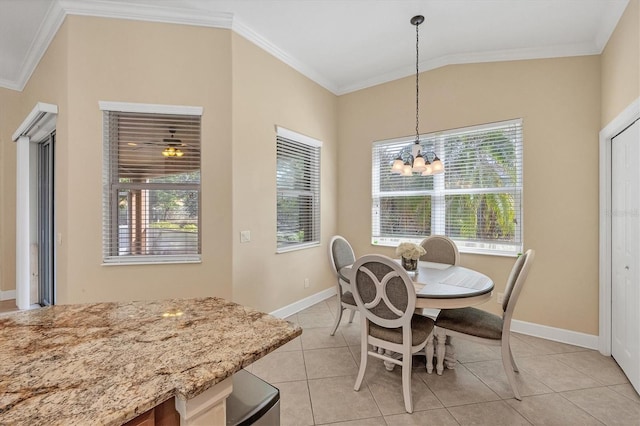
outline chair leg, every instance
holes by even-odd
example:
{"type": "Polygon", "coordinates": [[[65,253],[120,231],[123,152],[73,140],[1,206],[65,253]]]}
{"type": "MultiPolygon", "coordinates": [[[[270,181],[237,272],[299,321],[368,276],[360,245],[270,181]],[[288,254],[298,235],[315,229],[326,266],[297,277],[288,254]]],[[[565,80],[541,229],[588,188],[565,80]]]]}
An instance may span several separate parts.
{"type": "Polygon", "coordinates": [[[434,345],[434,333],[432,332],[428,338],[427,341],[425,350],[426,362],[426,370],[429,375],[433,372],[433,367],[434,345]]]}
{"type": "Polygon", "coordinates": [[[509,343],[509,351],[511,362],[512,367],[514,372],[519,373],[519,369],[515,360],[509,343]]]}
{"type": "Polygon", "coordinates": [[[349,323],[352,323],[354,318],[355,314],[356,311],[352,309],[350,309],[349,323]]]}
{"type": "Polygon", "coordinates": [[[361,326],[361,357],[358,375],[354,387],[354,391],[359,391],[365,374],[368,357],[368,324],[361,326]]]}
{"type": "Polygon", "coordinates": [[[517,386],[515,374],[511,362],[513,359],[509,345],[508,341],[503,340],[502,343],[501,350],[503,367],[506,375],[515,397],[518,400],[522,400],[517,386]]]}
{"type": "Polygon", "coordinates": [[[439,376],[443,374],[444,366],[445,348],[446,336],[446,331],[443,329],[437,329],[436,332],[437,341],[436,352],[437,363],[436,366],[436,372],[439,376]]]}
{"type": "Polygon", "coordinates": [[[342,313],[345,308],[342,306],[341,299],[341,295],[339,292],[337,295],[337,313],[334,326],[332,331],[329,335],[334,336],[337,329],[341,321],[342,313]]]}
{"type": "Polygon", "coordinates": [[[412,363],[412,357],[411,352],[407,350],[403,355],[402,368],[402,377],[403,393],[406,411],[411,414],[413,410],[412,392],[411,385],[412,363]]]}

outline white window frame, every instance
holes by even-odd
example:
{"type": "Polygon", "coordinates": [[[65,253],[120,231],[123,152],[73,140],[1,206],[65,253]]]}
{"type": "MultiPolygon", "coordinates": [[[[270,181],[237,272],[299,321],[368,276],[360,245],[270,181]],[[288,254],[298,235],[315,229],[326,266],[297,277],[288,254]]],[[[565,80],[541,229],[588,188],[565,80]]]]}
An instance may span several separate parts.
{"type": "MultiPolygon", "coordinates": [[[[456,189],[445,189],[446,161],[444,146],[444,141],[448,135],[476,130],[480,131],[498,126],[518,125],[522,133],[523,119],[515,119],[494,123],[490,123],[428,134],[420,135],[420,140],[427,139],[435,139],[435,150],[445,165],[445,173],[421,178],[426,179],[433,179],[433,190],[406,191],[396,194],[408,196],[427,195],[431,196],[431,229],[432,235],[445,235],[445,196],[457,194],[473,194],[507,192],[516,194],[516,206],[514,207],[516,220],[516,235],[520,235],[520,241],[512,243],[496,242],[479,242],[460,240],[452,237],[461,253],[469,253],[502,256],[517,256],[522,252],[524,239],[523,232],[523,184],[522,180],[523,172],[523,145],[518,152],[519,170],[518,180],[519,184],[515,187],[471,189],[466,190],[456,189]]],[[[374,142],[372,152],[372,229],[371,244],[382,246],[396,246],[401,242],[413,242],[419,244],[427,235],[416,238],[374,236],[380,234],[380,198],[382,194],[377,186],[380,180],[376,175],[376,171],[381,159],[376,156],[376,145],[385,145],[401,143],[412,144],[415,140],[414,136],[374,142]]],[[[386,193],[388,197],[394,193],[386,193]]]]}
{"type": "MultiPolygon", "coordinates": [[[[163,114],[203,116],[203,108],[198,106],[187,106],[137,103],[103,101],[99,101],[99,110],[104,111],[135,113],[163,114]]],[[[160,264],[177,263],[201,263],[201,253],[184,255],[146,255],[124,256],[107,256],[104,252],[102,266],[125,265],[160,264]]],[[[105,205],[106,198],[111,196],[108,168],[110,167],[110,160],[107,154],[104,154],[103,163],[103,205],[105,205]]],[[[103,224],[108,220],[112,220],[110,213],[103,209],[103,215],[108,215],[108,217],[103,217],[103,224]]],[[[199,227],[198,232],[202,239],[201,227],[199,227]]],[[[103,235],[103,252],[105,243],[103,235]]],[[[202,181],[199,185],[201,191],[202,185],[202,181]]],[[[103,228],[103,233],[107,232],[103,228]]]]}
{"type": "MultiPolygon", "coordinates": [[[[282,138],[297,143],[306,145],[318,149],[317,156],[317,164],[312,165],[317,174],[314,178],[316,184],[316,188],[308,193],[312,196],[314,204],[312,208],[313,215],[312,219],[313,233],[313,241],[297,243],[280,247],[276,237],[276,253],[284,253],[307,248],[316,247],[320,245],[321,225],[320,227],[321,217],[321,193],[320,189],[321,183],[321,167],[322,141],[310,137],[276,125],[276,140],[282,138]]],[[[276,183],[277,198],[281,192],[276,183]]],[[[277,222],[276,224],[276,233],[277,231],[277,222]]]]}

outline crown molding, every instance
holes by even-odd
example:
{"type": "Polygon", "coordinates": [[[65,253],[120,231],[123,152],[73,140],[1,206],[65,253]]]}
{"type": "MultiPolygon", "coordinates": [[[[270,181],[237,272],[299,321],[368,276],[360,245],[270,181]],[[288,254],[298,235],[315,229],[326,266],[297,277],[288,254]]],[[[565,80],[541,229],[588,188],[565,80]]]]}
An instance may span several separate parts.
{"type": "MultiPolygon", "coordinates": [[[[49,9],[32,43],[16,80],[0,80],[0,87],[22,91],[52,41],[67,15],[90,16],[199,26],[230,29],[324,88],[336,95],[342,95],[409,76],[416,72],[413,67],[408,67],[343,86],[338,86],[318,72],[287,53],[237,19],[232,13],[213,12],[204,10],[193,10],[155,5],[97,0],[53,0],[49,9]]],[[[573,45],[554,46],[543,48],[519,49],[483,52],[471,52],[444,56],[419,63],[422,72],[448,65],[550,58],[601,54],[624,10],[617,13],[611,12],[602,18],[611,24],[604,30],[596,36],[592,43],[573,45]]]]}
{"type": "Polygon", "coordinates": [[[59,1],[53,1],[50,6],[31,44],[21,68],[17,79],[12,85],[17,90],[22,91],[42,58],[63,22],[66,15],[64,10],[61,7],[59,1]]]}
{"type": "Polygon", "coordinates": [[[602,16],[602,24],[598,33],[595,38],[595,43],[599,50],[599,53],[602,53],[621,18],[629,4],[629,0],[626,0],[625,7],[616,11],[610,8],[606,8],[604,16],[602,16]]]}
{"type": "Polygon", "coordinates": [[[233,18],[232,13],[213,13],[208,11],[190,10],[155,5],[135,4],[120,2],[107,2],[99,0],[88,2],[81,0],[53,0],[51,5],[30,47],[18,77],[15,81],[0,81],[0,86],[15,90],[22,91],[51,43],[67,15],[89,16],[167,23],[231,29],[233,18]]]}
{"type": "Polygon", "coordinates": [[[273,56],[291,67],[316,83],[335,94],[338,89],[336,85],[311,68],[305,65],[276,46],[244,24],[236,17],[233,21],[232,30],[236,33],[254,44],[273,56]]]}
{"type": "Polygon", "coordinates": [[[155,5],[95,0],[90,2],[79,0],[57,0],[66,15],[79,15],[156,22],[182,24],[219,28],[231,28],[233,15],[231,13],[213,12],[208,11],[161,6],[161,3],[155,5]]]}
{"type": "MultiPolygon", "coordinates": [[[[420,62],[419,67],[421,73],[427,71],[450,65],[526,60],[595,55],[600,54],[602,50],[594,43],[562,45],[540,48],[518,49],[501,50],[484,52],[470,52],[444,56],[420,62]]],[[[336,95],[341,95],[407,77],[415,74],[415,67],[406,67],[350,85],[337,88],[336,95]]]]}

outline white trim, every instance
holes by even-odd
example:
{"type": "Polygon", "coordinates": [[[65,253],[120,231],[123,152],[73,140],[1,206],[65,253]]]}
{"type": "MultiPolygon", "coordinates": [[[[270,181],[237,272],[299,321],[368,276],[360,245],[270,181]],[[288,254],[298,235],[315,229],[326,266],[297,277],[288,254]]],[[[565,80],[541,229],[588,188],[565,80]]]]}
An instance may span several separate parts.
{"type": "Polygon", "coordinates": [[[36,208],[33,199],[36,184],[33,179],[32,174],[36,167],[32,161],[31,148],[32,142],[39,143],[56,128],[56,124],[58,108],[56,105],[38,102],[13,134],[12,140],[17,142],[16,153],[16,281],[16,303],[19,309],[28,309],[37,300],[31,300],[31,265],[32,261],[31,244],[38,239],[33,233],[33,220],[37,220],[34,213],[36,208]]]}
{"type": "Polygon", "coordinates": [[[181,115],[193,115],[202,116],[203,112],[203,107],[195,106],[164,105],[160,104],[130,103],[126,102],[98,101],[100,110],[134,113],[168,114],[181,115]]]}
{"type": "Polygon", "coordinates": [[[276,130],[277,136],[281,137],[311,146],[321,148],[323,143],[321,141],[311,137],[303,135],[294,131],[284,128],[285,127],[276,126],[276,130]]]}
{"type": "Polygon", "coordinates": [[[336,95],[340,94],[337,86],[321,74],[290,55],[254,31],[238,19],[233,19],[232,29],[235,33],[243,37],[279,60],[326,89],[336,95]]]}
{"type": "Polygon", "coordinates": [[[599,340],[598,349],[602,354],[607,356],[611,354],[611,243],[611,174],[612,170],[611,159],[611,139],[640,117],[640,98],[638,98],[601,130],[599,136],[599,157],[600,161],[599,168],[599,205],[600,209],[599,216],[599,320],[599,340]]]}
{"type": "MultiPolygon", "coordinates": [[[[247,26],[231,13],[163,6],[159,4],[142,4],[96,0],[89,2],[82,0],[53,0],[51,5],[30,47],[16,81],[0,80],[0,87],[22,91],[56,34],[67,15],[90,16],[199,26],[228,29],[233,31],[334,94],[341,95],[392,81],[412,75],[416,69],[408,66],[377,76],[342,86],[338,86],[320,73],[289,54],[247,26]]],[[[449,65],[475,63],[552,58],[601,54],[615,26],[609,24],[609,32],[603,31],[596,35],[595,39],[590,42],[523,49],[510,49],[485,52],[476,52],[448,55],[420,63],[420,70],[427,71],[449,65]]],[[[625,10],[620,8],[619,14],[607,13],[602,20],[610,23],[618,22],[625,10]]]]}
{"type": "Polygon", "coordinates": [[[511,331],[545,339],[590,349],[598,349],[598,336],[584,333],[537,324],[518,320],[512,320],[511,331]]]}
{"type": "Polygon", "coordinates": [[[66,13],[57,1],[52,1],[48,10],[30,46],[20,70],[16,81],[12,82],[11,87],[5,86],[15,90],[22,91],[56,35],[66,16],[66,13]]]}
{"type": "Polygon", "coordinates": [[[231,29],[233,14],[226,12],[214,12],[207,10],[199,10],[177,7],[164,6],[160,1],[153,4],[146,4],[123,2],[104,1],[94,0],[88,3],[84,0],[58,0],[66,15],[92,16],[121,19],[145,21],[199,26],[231,29]]]}
{"type": "Polygon", "coordinates": [[[332,285],[332,287],[288,305],[271,312],[270,315],[280,318],[287,318],[287,317],[303,310],[336,295],[336,287],[332,285]]]}
{"type": "MultiPolygon", "coordinates": [[[[598,55],[603,50],[593,43],[581,43],[546,47],[542,48],[512,49],[483,52],[471,52],[443,56],[426,61],[421,61],[419,65],[420,73],[451,65],[455,65],[509,61],[556,58],[575,56],[581,56],[598,55]]],[[[399,79],[415,74],[415,67],[409,66],[348,85],[339,87],[333,93],[339,96],[399,79]]]]}
{"type": "Polygon", "coordinates": [[[58,109],[57,105],[50,104],[46,103],[38,102],[13,134],[11,139],[15,142],[22,136],[26,136],[35,141],[39,140],[38,137],[42,132],[51,133],[55,127],[55,120],[52,124],[50,121],[50,115],[54,115],[58,113],[58,109]]]}
{"type": "Polygon", "coordinates": [[[16,298],[16,290],[8,290],[4,291],[0,290],[0,301],[11,300],[16,298]]]}
{"type": "MultiPolygon", "coordinates": [[[[514,332],[558,342],[591,349],[598,349],[598,336],[584,333],[537,324],[513,319],[511,329],[514,332]]],[[[335,296],[336,291],[335,286],[271,312],[270,315],[280,318],[286,318],[311,306],[335,296]]]]}

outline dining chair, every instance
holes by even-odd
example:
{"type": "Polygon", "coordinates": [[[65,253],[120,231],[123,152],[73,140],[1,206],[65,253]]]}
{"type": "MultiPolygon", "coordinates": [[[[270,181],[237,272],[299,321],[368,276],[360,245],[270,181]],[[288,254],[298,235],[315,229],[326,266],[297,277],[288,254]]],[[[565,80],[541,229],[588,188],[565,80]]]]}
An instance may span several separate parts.
{"type": "MultiPolygon", "coordinates": [[[[420,245],[425,249],[426,253],[418,259],[421,261],[426,261],[445,264],[458,265],[460,258],[459,251],[454,241],[444,235],[432,235],[422,240],[420,245]]],[[[446,353],[444,359],[447,366],[451,368],[455,365],[455,351],[452,344],[450,336],[446,336],[446,353]]],[[[422,315],[435,319],[439,313],[440,309],[430,309],[426,308],[421,311],[422,315]]],[[[428,373],[432,373],[432,369],[427,368],[428,373]]],[[[439,374],[443,371],[440,369],[439,374]]]]}
{"type": "Polygon", "coordinates": [[[426,250],[426,254],[420,257],[419,261],[426,261],[454,265],[458,265],[460,257],[458,249],[454,241],[448,237],[443,235],[432,235],[427,237],[421,242],[421,246],[426,250]]]}
{"type": "Polygon", "coordinates": [[[433,358],[433,337],[434,321],[430,318],[415,314],[416,296],[414,284],[409,276],[399,263],[388,257],[381,255],[365,255],[355,262],[352,269],[352,291],[361,316],[361,358],[359,370],[354,387],[356,391],[360,389],[366,369],[368,357],[372,356],[402,367],[402,385],[405,408],[408,413],[412,413],[413,407],[411,388],[412,356],[426,347],[426,352],[433,358]],[[375,346],[385,351],[374,350],[375,346]],[[369,345],[374,346],[370,350],[369,345]]]}
{"type": "Polygon", "coordinates": [[[337,235],[331,238],[329,245],[329,257],[332,270],[336,278],[337,308],[337,314],[331,336],[335,335],[335,333],[341,321],[343,311],[348,308],[350,311],[349,324],[353,321],[355,313],[358,309],[351,290],[350,280],[347,272],[355,260],[355,255],[351,246],[344,237],[337,235]]]}
{"type": "MultiPolygon", "coordinates": [[[[535,250],[529,249],[523,255],[519,256],[514,265],[507,281],[502,304],[502,317],[473,307],[453,309],[442,309],[436,320],[436,332],[440,338],[443,334],[467,339],[479,343],[496,346],[501,346],[502,363],[508,380],[516,399],[521,400],[514,372],[519,372],[510,344],[510,327],[515,306],[523,287],[535,256],[535,250]]],[[[438,368],[442,371],[441,360],[444,354],[444,346],[439,343],[444,339],[439,339],[437,348],[438,368]]]]}

